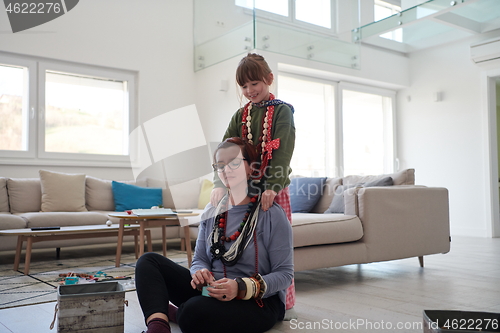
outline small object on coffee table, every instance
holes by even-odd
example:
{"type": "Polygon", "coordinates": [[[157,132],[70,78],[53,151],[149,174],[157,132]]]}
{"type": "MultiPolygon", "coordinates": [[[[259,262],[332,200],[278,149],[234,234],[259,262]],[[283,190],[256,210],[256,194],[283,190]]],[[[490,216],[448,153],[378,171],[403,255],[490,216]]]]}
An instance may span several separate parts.
{"type": "Polygon", "coordinates": [[[58,230],[62,229],[58,226],[55,226],[51,227],[32,227],[31,229],[32,231],[45,230],[58,230]]]}

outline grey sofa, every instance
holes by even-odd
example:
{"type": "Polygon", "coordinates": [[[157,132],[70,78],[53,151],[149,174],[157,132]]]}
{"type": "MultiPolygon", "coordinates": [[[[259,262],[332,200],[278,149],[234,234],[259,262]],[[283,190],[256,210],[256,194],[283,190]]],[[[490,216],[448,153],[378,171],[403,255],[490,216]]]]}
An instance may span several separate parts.
{"type": "MultiPolygon", "coordinates": [[[[320,198],[310,213],[293,213],[294,257],[296,271],[416,257],[420,257],[420,264],[423,265],[423,256],[448,252],[450,248],[448,193],[446,188],[415,186],[415,169],[407,169],[390,175],[368,176],[351,176],[327,179],[320,198]],[[345,213],[324,214],[335,196],[343,196],[345,213]],[[358,185],[386,177],[391,177],[394,185],[381,187],[363,187],[358,185]],[[344,191],[339,190],[349,184],[354,186],[344,191]]],[[[111,181],[87,176],[85,180],[85,199],[87,212],[40,212],[41,200],[40,179],[16,179],[0,178],[0,229],[26,228],[36,226],[105,224],[108,219],[107,214],[114,209],[111,181]]],[[[195,180],[183,184],[182,188],[176,195],[175,208],[190,209],[197,206],[202,181],[195,180]]],[[[117,238],[88,239],[68,242],[45,242],[36,245],[43,247],[56,247],[80,245],[100,242],[115,243],[117,238]]],[[[1,237],[0,250],[15,250],[16,241],[14,237],[1,237]]],[[[167,238],[176,239],[183,237],[183,229],[178,227],[168,227],[167,238]]],[[[190,217],[190,235],[192,240],[196,239],[199,216],[190,217]]],[[[165,207],[174,207],[174,201],[169,189],[163,188],[163,200],[165,207]]],[[[135,183],[140,186],[159,187],[162,183],[148,178],[135,183]]],[[[153,240],[162,236],[158,229],[153,229],[153,240]]]]}
{"type": "MultiPolygon", "coordinates": [[[[82,206],[78,211],[41,211],[43,203],[42,196],[42,186],[40,178],[10,178],[0,177],[0,230],[58,226],[101,225],[105,225],[109,219],[108,214],[115,211],[111,181],[83,175],[81,196],[82,206]]],[[[92,238],[63,241],[48,241],[35,244],[35,248],[51,248],[98,244],[116,244],[116,237],[92,238]]],[[[17,242],[17,236],[0,236],[0,251],[15,250],[17,242]]],[[[147,178],[134,181],[123,181],[126,183],[143,187],[162,187],[162,182],[147,178]]],[[[183,235],[182,228],[168,225],[166,239],[180,239],[183,235]]],[[[167,207],[173,207],[172,198],[163,184],[163,204],[167,207]]],[[[185,187],[192,192],[199,191],[199,179],[188,183],[185,187]]],[[[151,234],[153,240],[161,239],[161,228],[153,228],[151,234]]],[[[193,203],[197,203],[197,199],[187,198],[183,201],[189,206],[193,203]]],[[[111,219],[114,223],[118,223],[118,219],[111,219]]],[[[65,186],[65,182],[60,182],[61,187],[65,186]]],[[[129,241],[133,240],[130,236],[129,241]]]]}

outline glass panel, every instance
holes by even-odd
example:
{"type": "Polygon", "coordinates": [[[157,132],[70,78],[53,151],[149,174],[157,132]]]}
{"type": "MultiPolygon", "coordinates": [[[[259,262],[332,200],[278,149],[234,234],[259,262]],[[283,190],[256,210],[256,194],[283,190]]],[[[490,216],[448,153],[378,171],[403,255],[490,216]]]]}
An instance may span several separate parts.
{"type": "MultiPolygon", "coordinates": [[[[221,62],[254,49],[254,20],[253,10],[240,6],[236,6],[234,0],[216,0],[212,1],[200,0],[194,0],[194,36],[195,72],[204,68],[221,62]]],[[[243,1],[243,3],[249,3],[252,9],[252,1],[243,1]]]]}
{"type": "Polygon", "coordinates": [[[322,35],[276,24],[272,24],[258,20],[255,27],[256,33],[256,48],[281,54],[288,55],[311,60],[346,67],[359,69],[359,45],[330,37],[326,37],[322,35]]]}
{"type": "Polygon", "coordinates": [[[379,21],[368,24],[358,29],[353,29],[353,41],[363,41],[372,44],[403,52],[408,52],[468,37],[474,34],[487,32],[500,28],[499,14],[500,10],[500,0],[463,0],[459,1],[441,0],[430,0],[417,6],[409,8],[401,12],[379,21]],[[392,40],[405,44],[394,43],[382,40],[378,37],[392,40]]]}
{"type": "Polygon", "coordinates": [[[426,22],[421,22],[410,25],[401,29],[403,30],[402,34],[404,43],[411,45],[416,45],[416,43],[420,41],[427,42],[432,38],[439,35],[454,31],[455,30],[451,27],[431,21],[424,21],[426,22]]]}
{"type": "Polygon", "coordinates": [[[482,0],[477,2],[473,2],[464,7],[458,8],[452,12],[453,13],[470,19],[474,21],[483,23],[492,20],[497,19],[500,15],[500,1],[496,0],[482,0]]]}
{"type": "Polygon", "coordinates": [[[333,120],[334,108],[334,86],[327,84],[297,79],[280,75],[279,78],[279,90],[278,95],[280,99],[292,103],[294,107],[297,111],[294,115],[294,120],[296,131],[296,140],[294,153],[291,162],[292,171],[294,175],[309,176],[335,176],[335,150],[334,146],[335,128],[335,121],[324,121],[330,116],[333,120]]]}
{"type": "MultiPolygon", "coordinates": [[[[292,28],[292,23],[286,15],[291,15],[288,6],[289,0],[269,1],[255,1],[259,16],[257,21],[252,0],[194,0],[194,7],[194,70],[197,71],[255,49],[273,52],[350,68],[359,68],[359,44],[352,42],[351,30],[359,25],[358,2],[338,3],[346,8],[342,16],[334,18],[339,29],[334,36],[332,28],[326,35],[324,27],[316,27],[312,30],[308,31],[304,29],[305,23],[295,21],[296,26],[292,28]],[[279,19],[275,14],[284,14],[279,19]]],[[[315,0],[324,8],[330,8],[321,11],[321,16],[305,11],[307,1],[297,0],[296,3],[301,13],[297,13],[302,21],[328,26],[332,26],[331,19],[326,22],[322,15],[330,16],[332,12],[331,0],[315,0]]]]}
{"type": "Polygon", "coordinates": [[[403,29],[401,28],[388,32],[380,35],[380,37],[395,41],[401,43],[403,42],[403,29]]]}
{"type": "Polygon", "coordinates": [[[24,67],[14,67],[0,64],[0,150],[23,151],[28,151],[28,146],[27,142],[28,138],[28,69],[24,67]]]}
{"type": "Polygon", "coordinates": [[[66,73],[52,72],[46,71],[45,103],[45,152],[121,155],[128,155],[128,101],[127,82],[80,76],[66,73]]]}
{"type": "Polygon", "coordinates": [[[382,174],[389,170],[386,166],[389,159],[386,158],[390,151],[388,142],[393,140],[387,137],[388,133],[392,133],[392,127],[386,126],[391,123],[385,119],[387,114],[391,113],[391,107],[390,98],[378,95],[348,90],[343,90],[342,95],[343,99],[342,104],[343,138],[344,175],[351,175],[353,174],[364,175],[382,174]]]}
{"type": "Polygon", "coordinates": [[[295,11],[296,19],[302,21],[327,28],[331,28],[331,0],[295,0],[295,11]]]}
{"type": "Polygon", "coordinates": [[[374,21],[379,21],[383,19],[391,16],[398,13],[399,12],[401,12],[401,7],[385,2],[386,1],[375,0],[374,5],[374,21]]]}
{"type": "Polygon", "coordinates": [[[358,38],[365,38],[382,33],[388,30],[394,29],[403,24],[409,23],[414,21],[436,13],[443,10],[448,9],[453,6],[449,0],[432,0],[418,6],[412,7],[405,10],[380,21],[371,23],[362,27],[358,30],[354,32],[355,34],[359,33],[358,38]]]}

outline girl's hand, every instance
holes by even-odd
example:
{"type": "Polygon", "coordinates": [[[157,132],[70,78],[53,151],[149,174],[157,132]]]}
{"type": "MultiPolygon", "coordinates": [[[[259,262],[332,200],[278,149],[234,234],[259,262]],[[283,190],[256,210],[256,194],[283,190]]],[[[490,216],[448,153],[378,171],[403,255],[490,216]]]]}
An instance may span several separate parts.
{"type": "Polygon", "coordinates": [[[267,190],[262,194],[261,201],[261,206],[263,211],[267,211],[273,204],[275,198],[277,194],[275,191],[271,190],[267,190]]]}
{"type": "Polygon", "coordinates": [[[219,280],[212,283],[210,288],[208,288],[210,296],[217,299],[221,301],[228,301],[232,300],[237,297],[238,293],[238,285],[236,281],[228,278],[224,278],[219,280]]]}
{"type": "Polygon", "coordinates": [[[216,207],[226,192],[226,190],[225,188],[217,187],[212,190],[210,197],[210,202],[213,207],[216,207]]]}
{"type": "Polygon", "coordinates": [[[195,272],[192,276],[191,285],[193,289],[201,290],[203,286],[209,285],[215,281],[215,279],[212,274],[208,269],[204,268],[195,272]]]}

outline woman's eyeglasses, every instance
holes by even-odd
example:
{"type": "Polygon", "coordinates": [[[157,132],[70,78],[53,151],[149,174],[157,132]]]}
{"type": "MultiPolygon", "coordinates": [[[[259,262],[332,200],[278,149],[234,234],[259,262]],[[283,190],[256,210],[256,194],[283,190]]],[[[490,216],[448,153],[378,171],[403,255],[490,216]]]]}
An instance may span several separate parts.
{"type": "Polygon", "coordinates": [[[241,166],[243,160],[247,160],[243,158],[236,158],[234,159],[227,164],[225,163],[216,163],[212,164],[214,171],[221,172],[223,172],[226,166],[228,166],[231,170],[235,170],[241,166]]]}

